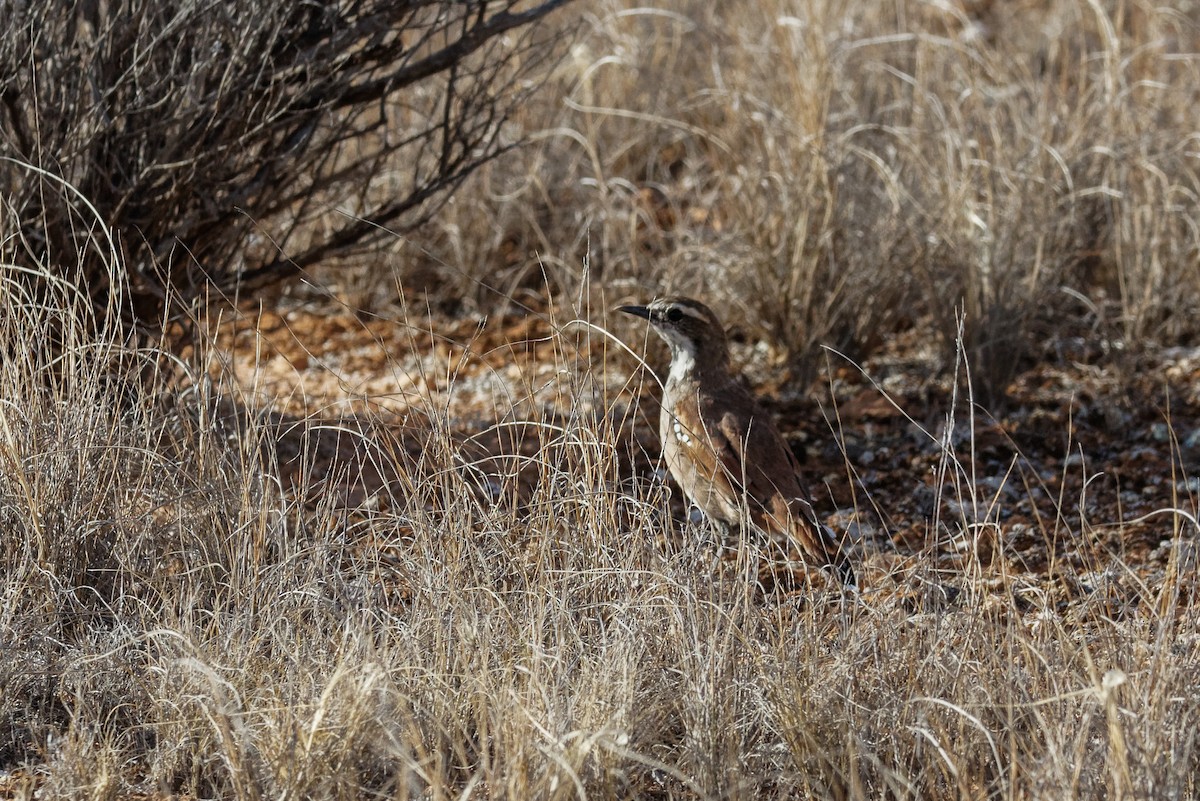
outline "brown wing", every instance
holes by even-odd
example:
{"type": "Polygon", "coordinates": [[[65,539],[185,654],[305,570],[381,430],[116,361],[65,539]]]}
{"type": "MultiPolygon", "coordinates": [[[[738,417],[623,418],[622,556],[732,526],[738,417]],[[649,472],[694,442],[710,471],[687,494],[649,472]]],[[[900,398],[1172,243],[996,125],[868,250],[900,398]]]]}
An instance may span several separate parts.
{"type": "Polygon", "coordinates": [[[704,419],[717,421],[713,431],[707,432],[715,452],[719,456],[731,484],[739,495],[745,495],[753,523],[770,537],[795,537],[808,558],[820,566],[834,568],[843,582],[854,583],[854,575],[847,556],[817,518],[808,493],[799,475],[797,461],[769,416],[758,408],[751,419],[734,413],[732,409],[754,403],[746,393],[735,402],[719,393],[709,398],[704,419]]]}

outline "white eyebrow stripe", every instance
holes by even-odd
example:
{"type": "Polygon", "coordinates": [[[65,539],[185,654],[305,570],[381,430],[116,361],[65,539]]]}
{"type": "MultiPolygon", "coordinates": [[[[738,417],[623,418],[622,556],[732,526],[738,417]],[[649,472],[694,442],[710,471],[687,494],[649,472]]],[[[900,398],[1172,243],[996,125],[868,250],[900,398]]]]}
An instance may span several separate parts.
{"type": "Polygon", "coordinates": [[[687,304],[676,302],[661,304],[652,304],[655,310],[664,312],[672,308],[676,308],[686,315],[706,323],[710,322],[709,318],[702,311],[687,304]]]}

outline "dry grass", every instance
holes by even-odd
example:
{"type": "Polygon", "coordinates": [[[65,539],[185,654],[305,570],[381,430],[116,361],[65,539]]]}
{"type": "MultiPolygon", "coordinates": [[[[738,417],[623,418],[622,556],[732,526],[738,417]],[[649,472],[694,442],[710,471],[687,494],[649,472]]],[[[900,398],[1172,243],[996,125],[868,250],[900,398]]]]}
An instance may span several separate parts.
{"type": "MultiPolygon", "coordinates": [[[[959,310],[967,315],[966,343],[981,397],[996,403],[1015,370],[1050,336],[1080,333],[1127,343],[1194,341],[1200,288],[1200,160],[1194,110],[1200,99],[1200,32],[1194,15],[1143,2],[795,3],[681,2],[662,8],[616,2],[589,4],[571,60],[521,121],[531,130],[542,128],[543,144],[488,169],[410,246],[453,268],[436,272],[457,297],[476,298],[485,309],[544,276],[571,297],[589,283],[623,295],[679,290],[717,300],[754,335],[780,340],[794,362],[810,361],[817,343],[863,357],[898,329],[931,317],[950,363],[959,310]]],[[[426,272],[417,270],[411,282],[420,290],[426,272]]]]}
{"type": "MultiPolygon", "coordinates": [[[[897,560],[866,542],[865,595],[850,600],[817,588],[793,597],[762,597],[747,573],[715,563],[703,529],[672,531],[663,484],[629,475],[628,391],[602,337],[561,325],[555,360],[566,372],[582,344],[598,368],[571,373],[558,392],[559,413],[532,419],[535,446],[526,459],[479,460],[444,418],[422,424],[423,446],[411,454],[379,446],[400,472],[369,500],[347,509],[320,492],[282,491],[280,453],[289,428],[273,416],[214,414],[239,388],[196,379],[192,390],[150,399],[111,369],[133,358],[115,342],[78,342],[68,353],[97,353],[49,383],[37,353],[16,347],[50,314],[73,331],[77,305],[32,310],[10,301],[0,333],[10,357],[2,379],[3,639],[0,678],[5,794],[113,798],[138,795],[202,797],[789,798],[1193,797],[1200,701],[1193,684],[1199,650],[1190,515],[1178,514],[1172,569],[1148,585],[1115,559],[1102,565],[1124,590],[1070,598],[1001,560],[980,558],[980,543],[1002,514],[990,491],[978,489],[970,419],[959,412],[928,449],[958,495],[941,499],[929,536],[973,540],[977,547],[955,568],[931,559],[897,560]],[[517,468],[527,480],[518,499],[507,491],[517,468]]],[[[338,470],[312,456],[312,474],[338,470]]]]}
{"type": "MultiPolygon", "coordinates": [[[[1200,172],[1194,118],[1200,33],[1188,16],[1135,3],[915,4],[704,4],[659,9],[588,4],[573,64],[523,122],[544,144],[492,165],[390,264],[354,289],[361,304],[382,308],[380,288],[425,281],[432,300],[494,308],[547,281],[561,299],[550,322],[552,379],[482,370],[511,393],[474,412],[486,423],[522,424],[523,446],[501,458],[482,453],[455,405],[414,382],[405,426],[367,402],[354,419],[314,424],[243,406],[253,387],[210,341],[184,360],[129,348],[117,320],[124,270],[109,255],[113,308],[99,311],[67,289],[24,298],[9,266],[0,281],[0,797],[387,798],[1196,798],[1200,616],[1196,611],[1195,500],[1181,495],[1158,511],[1170,555],[1166,570],[1146,572],[1096,547],[1088,592],[1066,566],[1034,576],[1002,557],[1004,512],[1025,490],[1014,473],[992,476],[976,453],[974,396],[955,397],[941,431],[921,437],[938,488],[924,552],[891,554],[886,536],[868,533],[860,544],[866,592],[850,600],[824,589],[764,598],[751,579],[752,558],[716,563],[703,526],[681,525],[633,430],[653,387],[597,328],[611,297],[672,289],[719,297],[748,337],[777,336],[795,359],[819,342],[864,355],[895,332],[931,319],[944,340],[949,383],[995,397],[1039,338],[1086,335],[1132,344],[1195,338],[1200,172]],[[339,460],[312,445],[313,428],[338,434],[339,460]],[[146,376],[168,364],[174,381],[160,393],[146,376]],[[352,502],[329,488],[372,486],[352,502]]],[[[1086,520],[1082,495],[1057,498],[1052,536],[1088,546],[1095,528],[1132,522],[1086,520]]],[[[412,351],[383,350],[386,370],[454,373],[454,366],[425,360],[419,324],[398,313],[412,351]]],[[[0,263],[11,264],[16,225],[0,216],[0,263]]],[[[96,252],[111,253],[101,225],[83,215],[96,252]]],[[[865,490],[859,511],[890,502],[865,490]]]]}

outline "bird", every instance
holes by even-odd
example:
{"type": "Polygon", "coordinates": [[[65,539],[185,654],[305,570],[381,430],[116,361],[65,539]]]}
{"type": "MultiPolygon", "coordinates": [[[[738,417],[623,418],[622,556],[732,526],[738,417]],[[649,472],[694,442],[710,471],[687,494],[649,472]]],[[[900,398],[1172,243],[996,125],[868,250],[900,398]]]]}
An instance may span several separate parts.
{"type": "Polygon", "coordinates": [[[680,296],[655,299],[647,305],[622,305],[615,310],[647,320],[651,328],[670,346],[671,360],[664,387],[658,433],[669,472],[686,496],[710,520],[726,533],[744,524],[774,544],[797,544],[807,564],[829,570],[845,587],[858,587],[855,570],[847,553],[832,531],[819,521],[794,456],[774,422],[736,376],[733,369],[725,330],[715,312],[698,300],[680,296]]]}

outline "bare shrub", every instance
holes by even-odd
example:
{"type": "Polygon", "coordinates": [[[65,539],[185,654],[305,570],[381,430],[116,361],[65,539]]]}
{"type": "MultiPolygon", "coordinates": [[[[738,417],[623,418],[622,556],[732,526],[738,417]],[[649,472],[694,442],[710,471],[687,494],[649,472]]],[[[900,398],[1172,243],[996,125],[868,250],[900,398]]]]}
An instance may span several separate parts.
{"type": "MultiPolygon", "coordinates": [[[[172,293],[187,300],[211,283],[224,292],[239,292],[370,246],[428,217],[466,176],[516,142],[505,123],[539,71],[557,52],[553,39],[533,24],[565,2],[309,2],[130,2],[8,3],[0,43],[0,154],[38,167],[73,185],[117,232],[131,273],[130,309],[141,323],[156,324],[172,293]]],[[[74,197],[17,164],[0,162],[0,191],[21,227],[23,262],[55,271],[104,302],[104,272],[88,250],[88,226],[80,226],[74,197]]]]}

